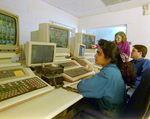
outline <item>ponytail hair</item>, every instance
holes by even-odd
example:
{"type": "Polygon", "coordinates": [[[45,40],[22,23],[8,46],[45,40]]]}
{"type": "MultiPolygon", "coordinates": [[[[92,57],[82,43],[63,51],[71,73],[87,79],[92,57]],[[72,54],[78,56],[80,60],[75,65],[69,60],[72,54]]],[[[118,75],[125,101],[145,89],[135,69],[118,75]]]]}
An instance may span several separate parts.
{"type": "Polygon", "coordinates": [[[101,38],[98,42],[99,45],[103,51],[104,55],[106,59],[109,58],[111,58],[111,62],[112,64],[116,64],[117,66],[120,70],[123,78],[126,85],[134,85],[135,79],[135,72],[134,68],[130,62],[123,62],[122,58],[120,54],[121,54],[121,52],[117,45],[114,43],[113,42],[102,39],[101,38]]]}
{"type": "Polygon", "coordinates": [[[135,83],[135,71],[133,65],[132,66],[131,62],[123,62],[121,56],[120,56],[117,63],[117,66],[120,70],[125,83],[125,84],[129,85],[128,86],[136,84],[135,83]]]}

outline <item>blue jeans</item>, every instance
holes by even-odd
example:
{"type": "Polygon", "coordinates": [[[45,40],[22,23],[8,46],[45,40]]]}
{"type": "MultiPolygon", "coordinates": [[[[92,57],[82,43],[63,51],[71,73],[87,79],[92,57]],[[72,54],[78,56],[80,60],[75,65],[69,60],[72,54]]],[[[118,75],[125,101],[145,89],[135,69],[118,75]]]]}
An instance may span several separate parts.
{"type": "MultiPolygon", "coordinates": [[[[106,109],[100,108],[98,104],[94,99],[90,98],[83,98],[83,99],[79,101],[72,106],[74,114],[78,113],[83,111],[84,109],[88,108],[99,111],[99,112],[103,112],[102,113],[107,115],[113,118],[118,118],[123,114],[123,110],[115,109],[106,109]]],[[[84,117],[86,119],[95,119],[95,118],[89,115],[82,113],[81,113],[83,118],[84,117]]]]}

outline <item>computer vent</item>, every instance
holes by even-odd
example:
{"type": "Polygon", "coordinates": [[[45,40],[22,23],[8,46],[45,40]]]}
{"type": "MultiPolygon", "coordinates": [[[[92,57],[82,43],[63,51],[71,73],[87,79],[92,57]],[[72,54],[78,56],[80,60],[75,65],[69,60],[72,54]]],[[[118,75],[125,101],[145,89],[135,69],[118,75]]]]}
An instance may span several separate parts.
{"type": "Polygon", "coordinates": [[[132,0],[102,0],[103,3],[107,6],[116,4],[124,2],[130,1],[132,0]]]}

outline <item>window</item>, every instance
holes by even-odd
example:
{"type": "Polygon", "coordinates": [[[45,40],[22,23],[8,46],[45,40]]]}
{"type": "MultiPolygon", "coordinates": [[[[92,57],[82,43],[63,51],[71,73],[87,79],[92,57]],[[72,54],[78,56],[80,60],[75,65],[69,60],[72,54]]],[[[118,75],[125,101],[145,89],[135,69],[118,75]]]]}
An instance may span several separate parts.
{"type": "Polygon", "coordinates": [[[121,25],[119,26],[111,27],[95,29],[85,29],[85,33],[92,34],[96,35],[96,43],[98,43],[98,40],[102,38],[103,39],[109,40],[110,41],[114,41],[114,37],[117,32],[122,31],[126,34],[126,30],[127,26],[125,25],[121,25]]]}

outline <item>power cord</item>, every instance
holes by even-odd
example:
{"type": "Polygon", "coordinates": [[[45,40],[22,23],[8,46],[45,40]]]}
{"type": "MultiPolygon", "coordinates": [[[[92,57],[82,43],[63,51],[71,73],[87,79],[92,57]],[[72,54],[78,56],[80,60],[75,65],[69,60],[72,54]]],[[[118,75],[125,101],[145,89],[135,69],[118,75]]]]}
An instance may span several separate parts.
{"type": "Polygon", "coordinates": [[[54,74],[53,76],[54,87],[55,86],[57,88],[59,88],[63,86],[64,85],[64,81],[61,85],[57,85],[54,74]]]}

